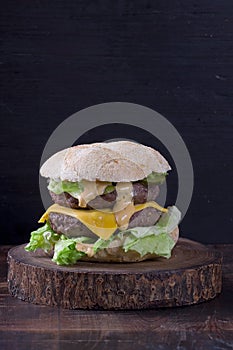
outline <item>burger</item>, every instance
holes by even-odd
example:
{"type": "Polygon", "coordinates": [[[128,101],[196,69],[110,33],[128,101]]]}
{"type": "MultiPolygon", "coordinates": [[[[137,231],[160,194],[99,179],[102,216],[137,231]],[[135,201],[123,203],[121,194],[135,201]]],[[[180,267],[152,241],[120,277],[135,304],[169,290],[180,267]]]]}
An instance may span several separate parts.
{"type": "Polygon", "coordinates": [[[178,240],[179,232],[178,225],[182,214],[175,206],[163,207],[156,201],[159,195],[161,185],[165,182],[168,172],[171,168],[166,160],[159,152],[152,148],[138,143],[126,141],[116,141],[118,142],[84,144],[68,148],[58,152],[48,159],[42,166],[40,170],[41,176],[48,179],[48,189],[53,203],[42,216],[38,222],[44,225],[31,233],[30,242],[25,246],[26,251],[34,251],[41,248],[51,257],[53,262],[59,265],[73,265],[81,261],[104,262],[137,262],[149,259],[155,259],[159,257],[170,258],[172,250],[178,240]]]}

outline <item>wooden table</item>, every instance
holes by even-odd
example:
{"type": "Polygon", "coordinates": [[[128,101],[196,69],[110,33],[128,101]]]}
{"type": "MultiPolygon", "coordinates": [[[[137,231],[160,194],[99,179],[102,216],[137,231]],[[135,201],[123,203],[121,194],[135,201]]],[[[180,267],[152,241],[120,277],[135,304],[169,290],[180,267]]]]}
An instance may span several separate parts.
{"type": "Polygon", "coordinates": [[[6,277],[7,268],[6,256],[9,246],[0,246],[0,348],[5,350],[38,349],[42,350],[65,349],[102,349],[118,349],[122,350],[129,349],[154,349],[158,350],[177,349],[181,350],[188,349],[208,350],[233,349],[233,245],[212,245],[211,247],[222,251],[224,255],[223,268],[223,290],[220,296],[209,302],[193,306],[153,310],[133,311],[98,311],[68,310],[29,304],[9,296],[7,288],[6,277]]]}

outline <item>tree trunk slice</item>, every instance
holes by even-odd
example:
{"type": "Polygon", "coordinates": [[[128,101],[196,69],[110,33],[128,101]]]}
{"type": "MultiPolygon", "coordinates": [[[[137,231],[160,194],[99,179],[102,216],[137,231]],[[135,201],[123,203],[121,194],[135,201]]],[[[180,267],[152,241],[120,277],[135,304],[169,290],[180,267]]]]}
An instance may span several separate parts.
{"type": "Polygon", "coordinates": [[[178,306],[196,304],[213,298],[221,292],[222,280],[222,258],[221,253],[210,249],[199,243],[186,239],[180,238],[169,259],[161,258],[135,263],[105,263],[79,262],[74,266],[65,267],[56,265],[41,251],[33,253],[26,252],[23,245],[12,248],[8,254],[8,285],[11,295],[28,302],[72,309],[137,309],[178,306]]]}

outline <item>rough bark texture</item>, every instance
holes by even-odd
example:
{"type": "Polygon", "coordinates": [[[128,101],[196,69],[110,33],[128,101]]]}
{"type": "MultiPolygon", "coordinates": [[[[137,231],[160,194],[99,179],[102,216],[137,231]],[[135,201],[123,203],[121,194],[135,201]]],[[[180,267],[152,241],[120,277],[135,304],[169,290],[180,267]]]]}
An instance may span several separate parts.
{"type": "Polygon", "coordinates": [[[25,253],[23,245],[11,249],[8,254],[8,287],[11,294],[19,299],[34,303],[73,309],[79,308],[84,309],[138,309],[187,305],[199,303],[213,298],[221,292],[222,280],[222,258],[219,252],[211,250],[200,244],[186,239],[181,239],[173,251],[171,259],[160,259],[135,263],[113,264],[81,262],[71,267],[61,267],[56,265],[42,253],[25,253]]]}

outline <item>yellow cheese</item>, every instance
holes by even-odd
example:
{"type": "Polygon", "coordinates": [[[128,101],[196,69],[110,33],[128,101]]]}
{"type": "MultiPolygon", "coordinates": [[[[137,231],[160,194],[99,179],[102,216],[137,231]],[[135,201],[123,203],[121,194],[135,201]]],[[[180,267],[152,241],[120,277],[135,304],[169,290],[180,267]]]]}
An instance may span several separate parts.
{"type": "Polygon", "coordinates": [[[77,209],[79,210],[64,207],[57,204],[54,204],[48,208],[46,212],[39,221],[39,223],[45,222],[48,218],[49,213],[53,212],[71,216],[74,217],[84,224],[94,233],[98,236],[104,239],[108,239],[117,229],[117,225],[114,214],[110,212],[101,211],[93,210],[89,210],[77,209]]]}
{"type": "Polygon", "coordinates": [[[120,230],[124,230],[127,229],[131,216],[136,212],[137,212],[149,207],[152,207],[162,212],[167,212],[167,209],[164,208],[159,205],[155,202],[148,202],[146,203],[137,205],[133,205],[133,203],[128,204],[130,205],[125,206],[125,208],[117,212],[115,212],[115,216],[117,224],[120,230]]]}
{"type": "Polygon", "coordinates": [[[134,213],[149,207],[152,207],[162,212],[167,212],[167,210],[159,205],[155,202],[148,202],[146,203],[133,206],[133,210],[129,212],[123,210],[120,212],[114,214],[114,213],[107,210],[97,211],[99,210],[93,210],[73,209],[61,206],[57,204],[50,206],[40,219],[38,223],[42,223],[48,220],[49,214],[50,212],[58,213],[74,217],[84,224],[95,234],[104,240],[109,239],[119,226],[123,226],[127,228],[130,218],[134,213]],[[125,217],[128,219],[125,222],[125,217]]]}
{"type": "Polygon", "coordinates": [[[120,230],[124,230],[127,229],[131,217],[135,212],[135,206],[132,204],[134,203],[131,203],[128,205],[123,209],[117,212],[115,212],[115,216],[117,224],[120,230]]]}
{"type": "Polygon", "coordinates": [[[165,208],[164,208],[155,202],[153,201],[149,202],[148,202],[141,204],[135,205],[135,212],[142,210],[149,207],[152,207],[162,212],[166,212],[169,210],[165,208]]]}

